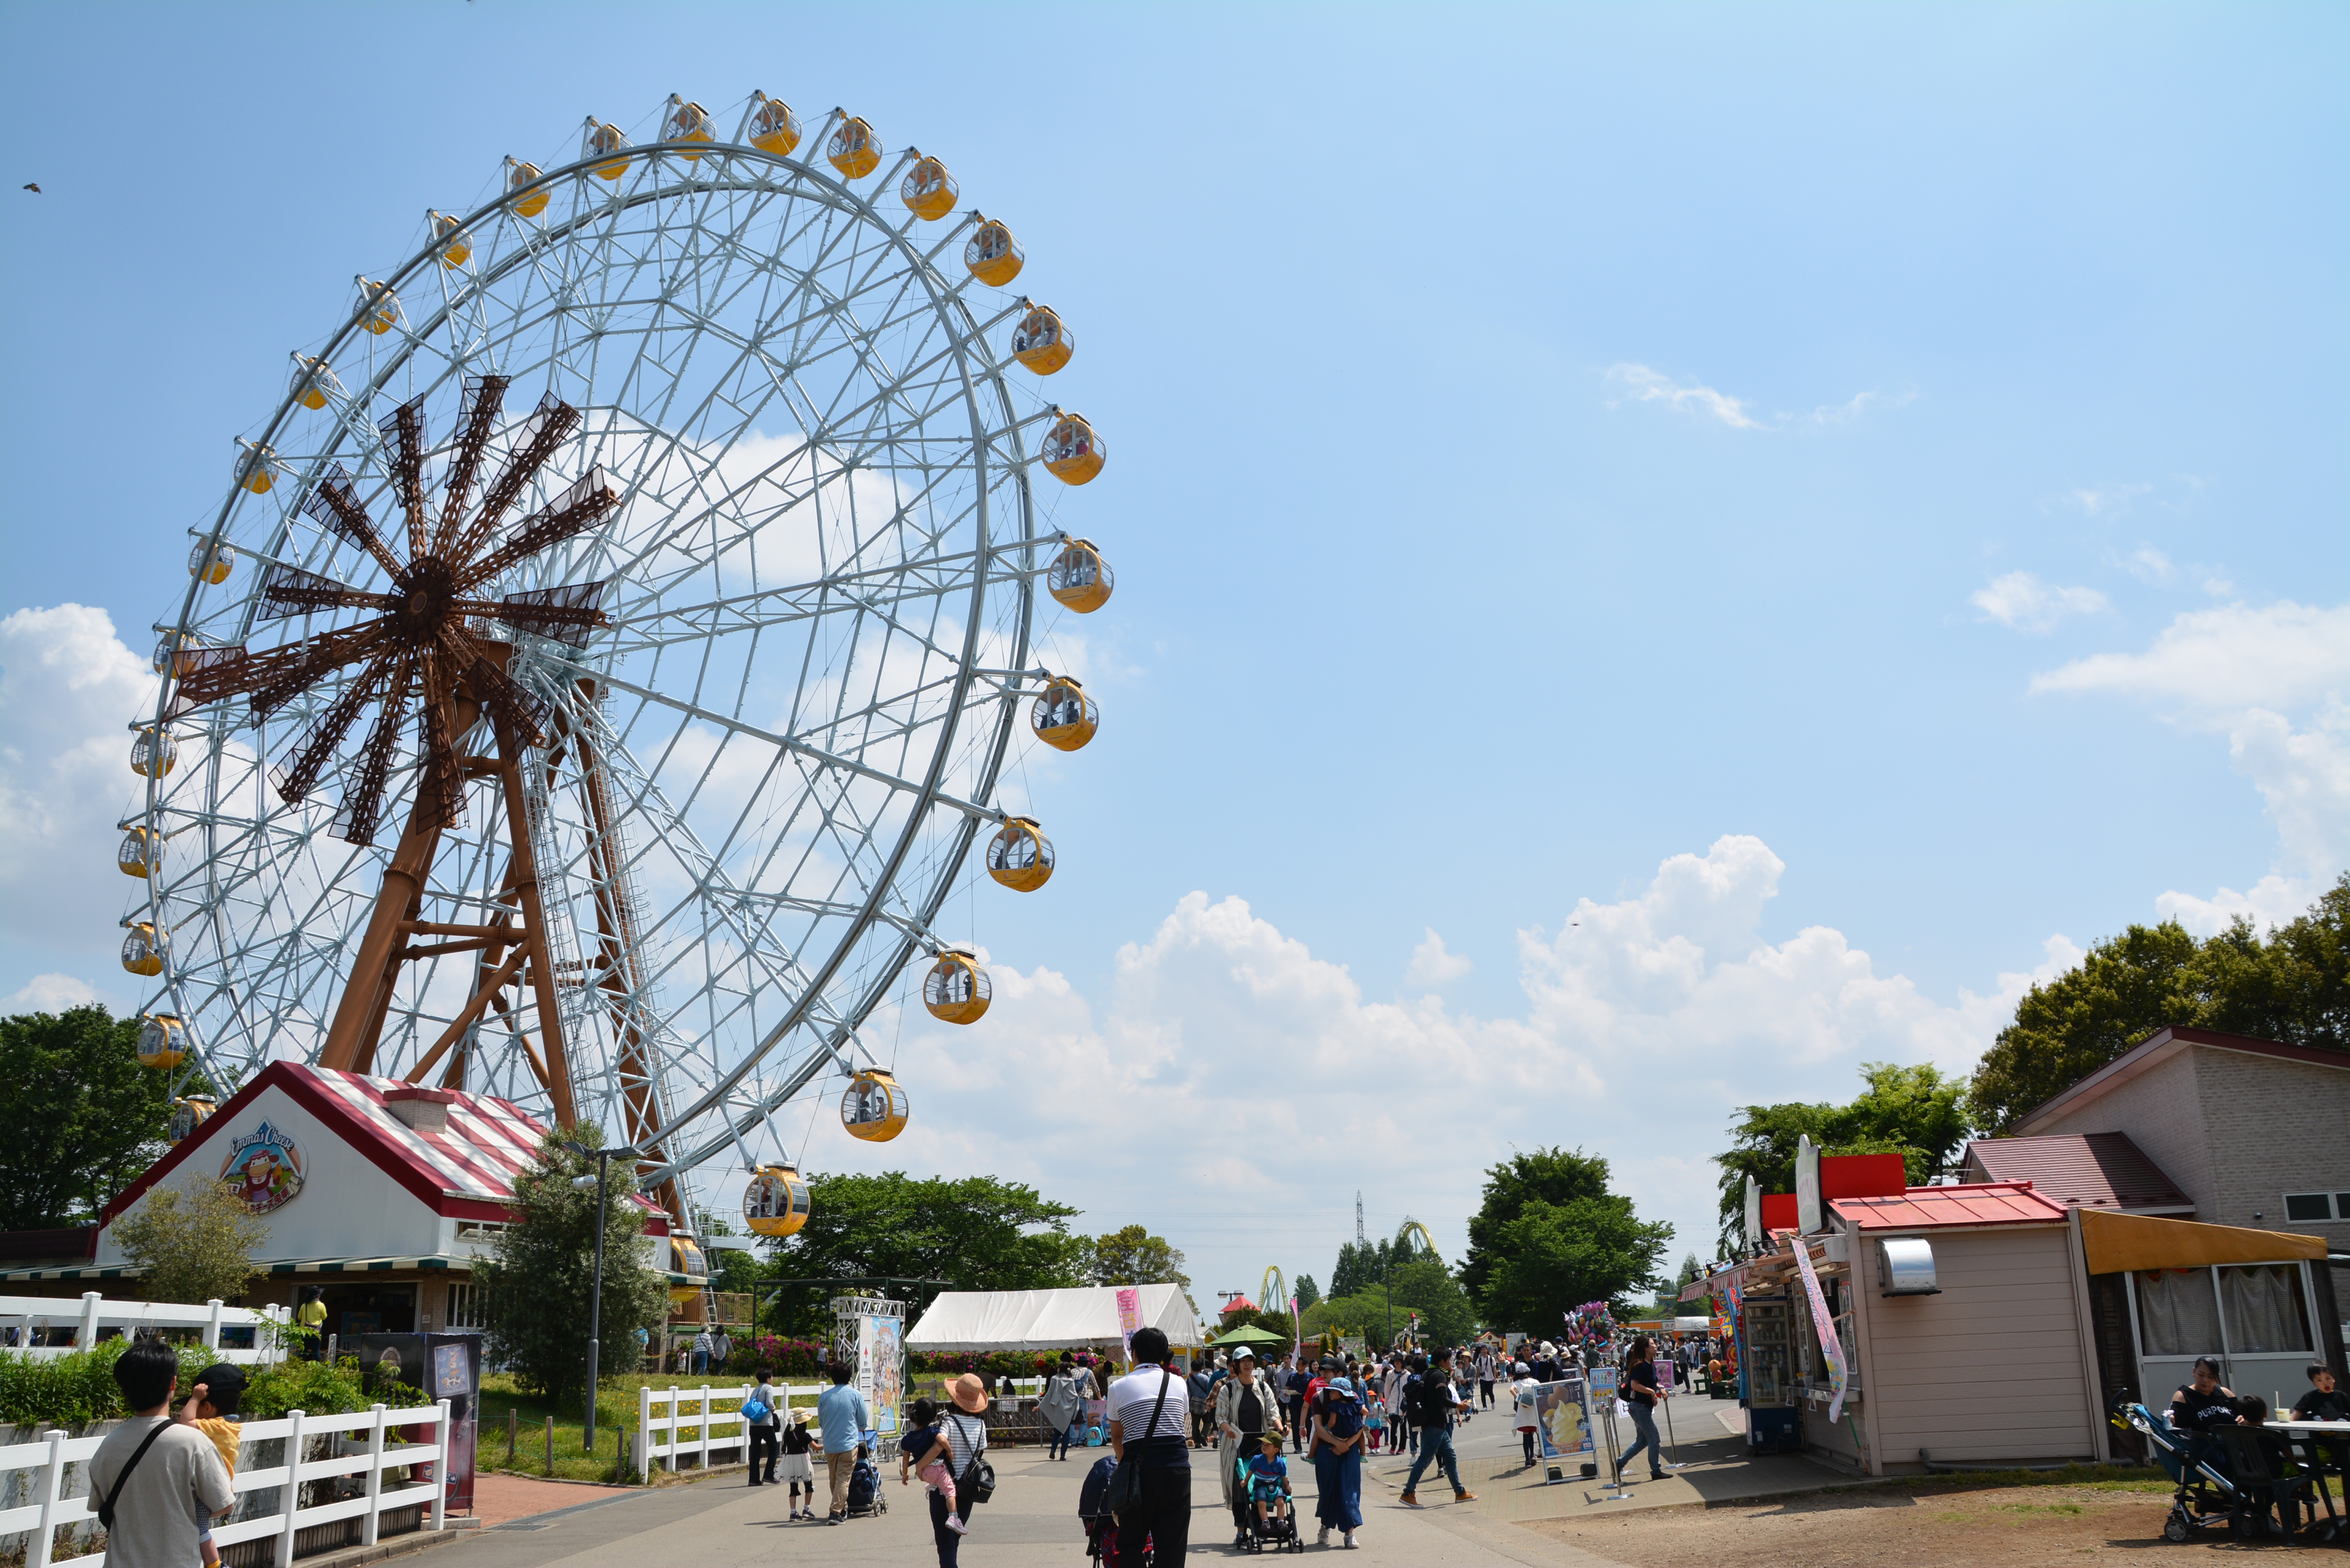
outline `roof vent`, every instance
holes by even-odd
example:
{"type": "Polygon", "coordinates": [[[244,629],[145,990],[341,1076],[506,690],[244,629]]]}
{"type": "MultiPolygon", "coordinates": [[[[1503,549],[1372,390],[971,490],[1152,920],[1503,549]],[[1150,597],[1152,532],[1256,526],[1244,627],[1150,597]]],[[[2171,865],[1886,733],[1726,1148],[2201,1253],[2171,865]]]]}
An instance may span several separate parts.
{"type": "Polygon", "coordinates": [[[1929,1241],[1918,1238],[1885,1239],[1877,1242],[1880,1295],[1888,1297],[1941,1293],[1936,1280],[1936,1267],[1929,1241]]]}
{"type": "Polygon", "coordinates": [[[454,1092],[415,1085],[403,1085],[387,1091],[384,1096],[387,1107],[392,1115],[411,1129],[422,1132],[446,1131],[450,1108],[458,1098],[454,1092]]]}

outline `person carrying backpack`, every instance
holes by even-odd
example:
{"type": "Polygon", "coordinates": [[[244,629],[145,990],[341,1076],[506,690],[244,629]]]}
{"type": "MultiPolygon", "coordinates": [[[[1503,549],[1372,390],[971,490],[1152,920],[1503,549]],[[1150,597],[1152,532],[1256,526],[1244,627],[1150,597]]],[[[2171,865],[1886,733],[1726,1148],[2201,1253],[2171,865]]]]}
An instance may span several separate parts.
{"type": "Polygon", "coordinates": [[[1439,1463],[1452,1487],[1456,1502],[1476,1501],[1476,1494],[1468,1491],[1461,1482],[1452,1440],[1455,1397],[1450,1371],[1451,1352],[1440,1349],[1421,1374],[1416,1390],[1418,1404],[1413,1416],[1419,1429],[1419,1448],[1399,1501],[1404,1508],[1422,1508],[1416,1496],[1417,1483],[1432,1461],[1439,1463]]]}

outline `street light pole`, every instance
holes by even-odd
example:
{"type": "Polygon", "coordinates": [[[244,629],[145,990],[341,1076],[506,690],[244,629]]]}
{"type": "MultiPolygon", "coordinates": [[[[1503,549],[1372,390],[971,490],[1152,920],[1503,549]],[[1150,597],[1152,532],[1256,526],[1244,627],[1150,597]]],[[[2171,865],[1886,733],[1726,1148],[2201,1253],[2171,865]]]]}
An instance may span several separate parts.
{"type": "Polygon", "coordinates": [[[594,1268],[587,1355],[587,1386],[582,1449],[592,1455],[595,1448],[597,1403],[599,1377],[600,1305],[604,1264],[607,1212],[608,1162],[617,1154],[635,1158],[636,1149],[588,1149],[575,1142],[566,1146],[582,1157],[592,1153],[597,1160],[597,1175],[574,1179],[574,1189],[583,1189],[592,1182],[598,1194],[594,1268]]]}

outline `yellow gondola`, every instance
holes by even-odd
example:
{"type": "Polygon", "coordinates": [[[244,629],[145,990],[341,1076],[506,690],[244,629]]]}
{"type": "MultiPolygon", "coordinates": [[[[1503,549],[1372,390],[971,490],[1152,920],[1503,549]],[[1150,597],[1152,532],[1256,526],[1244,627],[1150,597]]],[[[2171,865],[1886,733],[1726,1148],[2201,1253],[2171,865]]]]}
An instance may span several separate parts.
{"type": "Polygon", "coordinates": [[[141,826],[130,828],[118,848],[118,867],[123,874],[142,878],[150,877],[162,867],[165,851],[164,841],[159,832],[141,826]]]}
{"type": "Polygon", "coordinates": [[[471,255],[471,240],[457,218],[428,209],[428,218],[434,230],[435,243],[441,244],[440,259],[444,267],[453,270],[462,266],[471,255]]]}
{"type": "Polygon", "coordinates": [[[923,981],[923,1001],[928,1011],[940,1021],[959,1024],[974,1023],[984,1016],[992,1001],[992,984],[987,973],[972,954],[956,949],[941,952],[923,981]]]}
{"type": "MultiPolygon", "coordinates": [[[[602,122],[590,116],[586,120],[583,137],[583,157],[595,157],[619,153],[629,146],[627,137],[615,126],[602,122]]],[[[592,171],[598,178],[608,181],[618,181],[627,170],[629,161],[624,156],[596,165],[592,171]]]]}
{"type": "Polygon", "coordinates": [[[1016,327],[1011,343],[1014,358],[1025,368],[1040,375],[1051,375],[1068,363],[1074,353],[1074,336],[1057,314],[1049,306],[1038,306],[1032,309],[1016,327]]]}
{"type": "Polygon", "coordinates": [[[1001,885],[1023,892],[1039,889],[1050,879],[1055,865],[1054,849],[1034,818],[1018,816],[1008,819],[991,840],[985,856],[989,875],[1001,885]]]}
{"type": "Polygon", "coordinates": [[[372,335],[383,336],[401,322],[402,315],[397,296],[388,285],[369,280],[361,275],[357,280],[360,295],[359,306],[360,326],[372,335]]]}
{"type": "Polygon", "coordinates": [[[233,470],[239,486],[255,494],[267,494],[274,485],[272,468],[276,456],[274,450],[264,444],[249,444],[241,441],[237,443],[239,450],[233,470]]]}
{"type": "Polygon", "coordinates": [[[998,220],[984,220],[965,245],[964,259],[967,269],[983,283],[1001,287],[1016,279],[1024,264],[1024,252],[1006,225],[998,220]]]}
{"type": "Polygon", "coordinates": [[[827,149],[827,161],[845,176],[850,179],[860,179],[871,173],[881,161],[885,150],[874,129],[860,117],[853,117],[845,120],[830,138],[827,149]]]}
{"type": "Polygon", "coordinates": [[[958,185],[941,161],[935,157],[924,156],[914,164],[901,182],[899,192],[902,202],[924,221],[936,221],[952,212],[960,193],[958,185]]]}
{"type": "Polygon", "coordinates": [[[295,368],[291,379],[291,389],[302,406],[312,410],[324,410],[331,398],[343,395],[344,389],[338,379],[322,359],[296,354],[293,356],[295,368]]]}
{"type": "Polygon", "coordinates": [[[802,138],[804,129],[787,104],[754,90],[753,97],[758,105],[750,121],[750,139],[753,146],[779,157],[793,152],[802,138]]]}
{"type": "Polygon", "coordinates": [[[889,1141],[903,1130],[910,1115],[910,1099],[889,1072],[878,1069],[858,1073],[842,1097],[840,1112],[844,1128],[852,1136],[865,1141],[889,1141]]]}
{"type": "MultiPolygon", "coordinates": [[[[670,109],[663,124],[662,140],[710,143],[713,139],[709,113],[699,103],[684,100],[677,94],[671,94],[669,100],[670,109]]],[[[679,154],[688,161],[698,161],[701,154],[690,151],[679,154]]]]}
{"type": "Polygon", "coordinates": [[[1084,484],[1098,474],[1106,462],[1106,445],[1083,416],[1071,412],[1063,415],[1047,435],[1042,451],[1047,470],[1072,486],[1084,484]]]}
{"type": "Polygon", "coordinates": [[[155,1070],[169,1070],[177,1067],[186,1057],[184,1027],[177,1017],[170,1014],[151,1014],[146,1017],[138,1037],[137,1056],[141,1065],[155,1070]]]}
{"type": "Polygon", "coordinates": [[[1032,729],[1041,742],[1067,753],[1084,747],[1097,732],[1099,715],[1097,705],[1085,693],[1076,680],[1065,676],[1053,679],[1035,700],[1031,711],[1032,729]]]}
{"type": "MultiPolygon", "coordinates": [[[[508,156],[505,161],[507,167],[506,185],[510,196],[525,191],[541,178],[543,172],[536,164],[519,161],[508,156]]],[[[514,203],[512,211],[521,217],[536,217],[546,210],[551,199],[551,190],[539,189],[522,195],[514,203]]]]}
{"type": "Polygon", "coordinates": [[[153,976],[161,973],[163,940],[155,926],[148,922],[140,922],[131,926],[120,950],[121,966],[129,972],[144,976],[153,976]]]}
{"type": "Polygon", "coordinates": [[[174,1099],[168,1135],[172,1142],[178,1143],[192,1136],[213,1112],[216,1107],[211,1096],[192,1095],[174,1099]]]}
{"type": "Polygon", "coordinates": [[[233,552],[225,545],[201,542],[192,547],[188,566],[190,573],[208,585],[215,586],[226,580],[233,567],[233,552]]]}
{"type": "Polygon", "coordinates": [[[1115,576],[1095,545],[1084,538],[1073,538],[1054,560],[1047,575],[1048,591],[1056,601],[1076,613],[1086,614],[1097,610],[1111,597],[1115,576]]]}
{"type": "Polygon", "coordinates": [[[177,753],[176,740],[168,732],[151,726],[140,730],[130,755],[130,769],[141,777],[158,777],[168,775],[176,765],[177,753]]]}
{"type": "Polygon", "coordinates": [[[798,1231],[806,1222],[810,1210],[809,1189],[795,1168],[789,1164],[761,1167],[754,1172],[745,1190],[742,1208],[745,1220],[752,1232],[764,1236],[787,1237],[798,1231]]]}

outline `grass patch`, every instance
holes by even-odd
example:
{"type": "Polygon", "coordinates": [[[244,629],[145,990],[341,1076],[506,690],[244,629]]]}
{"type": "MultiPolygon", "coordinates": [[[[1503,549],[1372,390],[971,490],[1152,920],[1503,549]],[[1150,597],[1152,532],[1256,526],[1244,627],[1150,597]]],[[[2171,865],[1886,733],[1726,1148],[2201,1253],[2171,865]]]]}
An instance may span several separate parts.
{"type": "MultiPolygon", "coordinates": [[[[736,1395],[744,1383],[674,1375],[627,1375],[603,1379],[598,1391],[596,1448],[592,1455],[583,1448],[585,1398],[567,1398],[562,1408],[518,1390],[511,1375],[494,1374],[484,1376],[480,1398],[477,1463],[481,1470],[587,1481],[634,1483],[635,1470],[617,1477],[622,1437],[635,1434],[640,1387],[696,1392],[705,1380],[712,1389],[712,1414],[737,1409],[736,1395]],[[554,1417],[553,1465],[547,1463],[547,1419],[554,1417]],[[514,1417],[515,1440],[512,1459],[508,1459],[508,1414],[514,1417]]],[[[791,1405],[814,1407],[813,1392],[795,1394],[791,1405]]],[[[680,1435],[685,1441],[698,1439],[699,1429],[689,1426],[680,1435]]],[[[731,1437],[733,1427],[718,1428],[731,1437]]]]}

